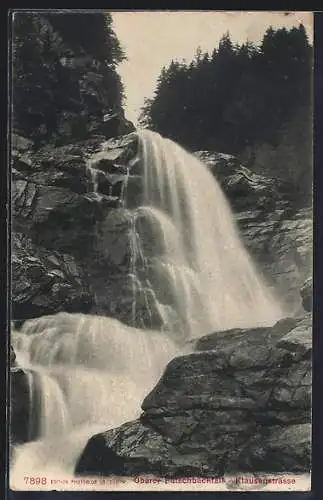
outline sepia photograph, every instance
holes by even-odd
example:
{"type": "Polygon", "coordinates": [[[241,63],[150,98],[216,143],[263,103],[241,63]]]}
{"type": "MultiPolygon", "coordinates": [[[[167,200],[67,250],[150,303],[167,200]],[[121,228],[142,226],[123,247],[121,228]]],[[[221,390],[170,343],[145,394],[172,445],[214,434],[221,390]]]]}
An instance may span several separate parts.
{"type": "Polygon", "coordinates": [[[10,160],[11,252],[9,404],[9,489],[18,491],[310,491],[312,454],[312,353],[313,196],[313,13],[304,11],[53,10],[12,10],[9,71],[10,101],[10,160]]]}

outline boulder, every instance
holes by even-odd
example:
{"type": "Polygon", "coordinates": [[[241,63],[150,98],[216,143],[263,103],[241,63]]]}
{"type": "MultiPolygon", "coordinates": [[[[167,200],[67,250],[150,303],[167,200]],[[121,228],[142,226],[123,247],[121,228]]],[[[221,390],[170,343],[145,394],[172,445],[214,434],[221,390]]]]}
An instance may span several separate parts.
{"type": "Polygon", "coordinates": [[[210,477],[241,472],[267,473],[280,472],[310,472],[311,364],[307,350],[296,347],[300,336],[307,337],[310,326],[310,316],[296,320],[288,318],[271,328],[218,332],[201,339],[195,344],[198,350],[173,359],[168,365],[159,382],[142,403],[143,413],[139,419],[90,438],[76,466],[76,473],[80,475],[121,475],[132,476],[142,474],[167,477],[191,476],[210,477]]]}

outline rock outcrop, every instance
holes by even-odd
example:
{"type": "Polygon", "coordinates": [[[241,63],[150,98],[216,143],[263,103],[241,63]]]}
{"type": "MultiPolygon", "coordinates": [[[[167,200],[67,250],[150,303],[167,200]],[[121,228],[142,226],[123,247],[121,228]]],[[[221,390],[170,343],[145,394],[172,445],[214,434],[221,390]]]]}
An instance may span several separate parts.
{"type": "Polygon", "coordinates": [[[312,273],[313,223],[313,215],[311,207],[297,207],[292,205],[286,195],[288,186],[280,181],[255,173],[240,163],[234,156],[204,151],[197,154],[209,167],[220,183],[233,209],[240,232],[246,247],[258,265],[259,270],[264,276],[269,286],[273,288],[281,301],[284,305],[286,314],[293,314],[309,308],[304,303],[300,291],[303,284],[312,273]]]}
{"type": "Polygon", "coordinates": [[[12,306],[12,314],[14,319],[24,319],[36,317],[61,311],[73,312],[90,310],[93,304],[93,296],[81,270],[71,255],[40,247],[32,243],[31,239],[21,233],[14,233],[12,237],[12,293],[13,297],[12,306]]]}
{"type": "Polygon", "coordinates": [[[130,134],[119,139],[107,140],[101,137],[75,144],[53,148],[48,146],[33,152],[29,141],[20,136],[14,135],[12,155],[12,194],[13,226],[12,245],[13,319],[23,319],[61,311],[78,312],[88,312],[93,309],[101,313],[126,319],[127,313],[120,315],[108,298],[114,296],[114,304],[128,291],[125,298],[132,296],[132,288],[128,274],[131,257],[130,236],[131,221],[124,204],[125,188],[132,189],[132,178],[128,161],[135,156],[137,136],[130,134]],[[112,279],[106,279],[111,271],[112,279]]]}
{"type": "Polygon", "coordinates": [[[252,203],[253,208],[260,207],[273,207],[278,199],[282,198],[282,185],[278,180],[253,172],[245,166],[241,164],[235,156],[228,154],[206,151],[200,151],[194,154],[207,165],[220,183],[224,191],[227,195],[236,212],[250,207],[252,203]]]}
{"type": "Polygon", "coordinates": [[[143,474],[167,477],[194,476],[199,477],[209,477],[240,472],[287,472],[302,473],[310,471],[311,435],[311,316],[298,319],[288,318],[279,322],[273,327],[219,332],[203,337],[196,342],[194,351],[172,360],[168,365],[161,379],[142,404],[143,413],[139,419],[95,436],[90,439],[77,464],[76,473],[80,475],[118,475],[131,476],[143,474]]]}

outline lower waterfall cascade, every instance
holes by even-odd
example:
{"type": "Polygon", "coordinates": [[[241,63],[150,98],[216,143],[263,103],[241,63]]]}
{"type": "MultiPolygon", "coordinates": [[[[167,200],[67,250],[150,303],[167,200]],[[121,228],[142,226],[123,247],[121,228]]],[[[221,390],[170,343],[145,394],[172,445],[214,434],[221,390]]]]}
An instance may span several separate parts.
{"type": "MultiPolygon", "coordinates": [[[[139,143],[138,155],[142,166],[143,189],[141,206],[130,209],[132,229],[130,272],[134,277],[133,298],[133,326],[128,326],[113,318],[93,315],[63,313],[27,320],[19,330],[11,330],[11,341],[16,353],[18,365],[27,373],[29,388],[29,418],[39,421],[38,436],[23,444],[14,446],[10,477],[11,487],[23,488],[23,477],[36,472],[52,476],[73,477],[75,465],[89,437],[97,432],[118,426],[139,416],[141,401],[156,384],[170,360],[188,350],[188,341],[218,330],[228,330],[232,328],[272,325],[284,315],[282,309],[261,277],[241,240],[228,202],[215,178],[203,163],[172,141],[148,130],[138,131],[139,143]],[[138,327],[136,306],[138,293],[146,294],[149,288],[164,324],[158,331],[142,320],[138,327]]],[[[98,190],[96,174],[91,171],[93,189],[98,190]]],[[[149,318],[149,296],[146,300],[149,318]]]]}
{"type": "Polygon", "coordinates": [[[20,331],[12,331],[12,344],[15,350],[18,364],[27,373],[29,384],[30,421],[39,420],[38,438],[16,447],[13,451],[13,464],[11,474],[11,484],[21,484],[23,477],[29,474],[41,473],[47,476],[71,477],[76,462],[89,437],[100,430],[115,427],[140,415],[140,404],[147,393],[154,387],[168,362],[180,352],[172,340],[159,332],[128,327],[117,320],[106,317],[79,314],[59,313],[52,316],[46,316],[26,321],[20,331]],[[37,394],[37,405],[33,395],[37,394]]]}

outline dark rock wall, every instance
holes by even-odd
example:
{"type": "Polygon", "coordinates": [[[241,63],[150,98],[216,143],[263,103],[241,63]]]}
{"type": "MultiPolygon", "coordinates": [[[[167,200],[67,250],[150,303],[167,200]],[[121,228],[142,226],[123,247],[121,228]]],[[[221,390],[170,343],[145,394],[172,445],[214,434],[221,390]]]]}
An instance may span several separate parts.
{"type": "Polygon", "coordinates": [[[24,150],[24,139],[14,135],[15,142],[12,154],[12,210],[13,214],[12,255],[12,305],[13,319],[24,319],[65,310],[72,312],[88,312],[93,309],[104,314],[119,315],[109,298],[113,295],[115,304],[124,294],[122,286],[116,289],[116,282],[123,282],[129,273],[130,253],[129,233],[130,223],[124,203],[123,189],[128,178],[128,170],[117,161],[124,161],[128,148],[134,147],[135,136],[130,136],[127,142],[123,137],[118,144],[115,139],[109,144],[104,138],[55,148],[45,147],[33,152],[24,150]],[[107,150],[104,162],[97,159],[103,144],[107,150]]]}

